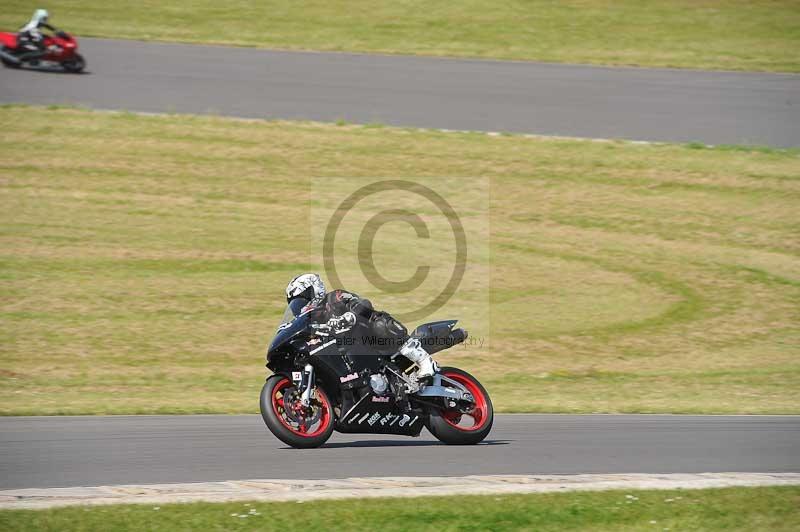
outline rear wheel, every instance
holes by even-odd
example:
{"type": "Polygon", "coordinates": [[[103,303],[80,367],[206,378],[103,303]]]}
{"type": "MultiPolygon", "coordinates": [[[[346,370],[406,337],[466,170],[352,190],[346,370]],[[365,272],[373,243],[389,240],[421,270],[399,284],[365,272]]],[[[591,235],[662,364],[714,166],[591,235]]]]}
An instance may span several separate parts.
{"type": "Polygon", "coordinates": [[[68,72],[75,73],[79,73],[83,71],[86,65],[86,62],[82,55],[78,54],[75,54],[74,58],[68,61],[62,62],[62,67],[68,72]]]}
{"type": "Polygon", "coordinates": [[[426,425],[429,431],[438,439],[446,444],[463,445],[476,444],[483,440],[490,432],[493,421],[493,407],[488,394],[480,382],[467,372],[454,367],[443,367],[439,372],[444,376],[457,382],[466,388],[474,398],[474,403],[467,408],[459,407],[452,408],[432,409],[428,418],[426,425]]]}
{"type": "Polygon", "coordinates": [[[313,392],[310,405],[306,407],[301,403],[300,390],[284,375],[272,375],[267,380],[261,392],[260,405],[262,417],[272,433],[283,442],[295,448],[311,448],[320,446],[329,438],[334,429],[334,415],[331,402],[321,387],[316,387],[313,392]]]}

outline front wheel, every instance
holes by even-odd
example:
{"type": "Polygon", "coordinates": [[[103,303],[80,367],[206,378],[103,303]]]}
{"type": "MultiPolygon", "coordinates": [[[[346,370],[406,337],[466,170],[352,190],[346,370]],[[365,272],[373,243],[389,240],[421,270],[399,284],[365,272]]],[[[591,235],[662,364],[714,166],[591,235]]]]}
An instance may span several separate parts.
{"type": "Polygon", "coordinates": [[[461,445],[478,444],[490,433],[493,421],[493,407],[488,394],[480,382],[467,372],[454,367],[442,367],[440,373],[444,376],[457,382],[466,388],[474,398],[474,404],[469,408],[452,408],[432,409],[426,423],[428,430],[438,439],[446,444],[461,445]]]}
{"type": "Polygon", "coordinates": [[[330,400],[321,387],[315,387],[309,407],[301,404],[300,390],[285,376],[276,374],[269,377],[262,389],[260,399],[260,409],[263,420],[272,433],[283,442],[295,448],[312,448],[320,446],[327,441],[334,429],[334,414],[330,400]]]}
{"type": "Polygon", "coordinates": [[[62,62],[62,66],[67,72],[74,73],[78,73],[82,72],[85,68],[86,64],[85,60],[81,54],[75,54],[71,60],[62,62]]]}

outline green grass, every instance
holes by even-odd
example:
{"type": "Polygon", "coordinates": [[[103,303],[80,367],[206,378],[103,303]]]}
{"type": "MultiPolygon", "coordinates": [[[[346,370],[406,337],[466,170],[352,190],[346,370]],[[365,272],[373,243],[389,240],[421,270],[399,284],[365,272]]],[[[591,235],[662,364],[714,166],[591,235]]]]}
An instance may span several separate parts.
{"type": "MultiPolygon", "coordinates": [[[[593,64],[800,72],[800,3],[796,0],[760,1],[738,0],[577,0],[558,2],[546,0],[513,0],[491,3],[469,0],[432,3],[418,0],[404,0],[392,2],[315,1],[298,3],[269,0],[260,2],[197,0],[191,2],[63,0],[50,6],[54,23],[83,36],[227,44],[276,48],[460,56],[593,64]]],[[[39,4],[31,1],[7,0],[0,15],[0,27],[15,29],[23,24],[39,4]]]]}
{"type": "MultiPolygon", "coordinates": [[[[445,351],[437,358],[475,373],[487,386],[499,411],[611,412],[800,413],[800,223],[800,151],[693,147],[502,136],[310,123],[246,121],[213,117],[159,116],[6,106],[0,112],[0,187],[0,414],[256,412],[265,348],[283,309],[283,289],[293,274],[321,267],[308,222],[329,198],[336,176],[436,178],[448,191],[448,199],[471,219],[472,252],[467,278],[451,304],[432,318],[457,317],[484,345],[445,351]]],[[[396,249],[426,251],[412,231],[399,224],[397,240],[378,237],[378,264],[389,278],[404,279],[418,261],[397,261],[396,249]]],[[[415,297],[379,293],[358,279],[349,287],[371,298],[378,307],[395,312],[415,303],[415,297]]]]}
{"type": "Polygon", "coordinates": [[[800,487],[764,487],[703,490],[575,492],[554,494],[436,497],[412,499],[349,499],[345,501],[331,501],[268,503],[209,503],[83,507],[27,511],[0,511],[0,528],[7,530],[115,530],[294,530],[301,529],[334,530],[533,530],[541,531],[586,530],[662,531],[667,530],[797,530],[800,525],[800,487]]]}

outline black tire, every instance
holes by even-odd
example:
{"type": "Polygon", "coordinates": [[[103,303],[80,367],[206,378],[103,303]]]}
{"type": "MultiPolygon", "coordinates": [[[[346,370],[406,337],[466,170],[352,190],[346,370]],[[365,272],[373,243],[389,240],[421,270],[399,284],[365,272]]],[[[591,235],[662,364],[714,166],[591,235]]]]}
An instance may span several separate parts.
{"type": "Polygon", "coordinates": [[[320,387],[315,387],[318,398],[329,410],[329,418],[327,424],[319,434],[303,436],[288,428],[281,419],[279,413],[275,411],[272,400],[275,388],[288,379],[283,375],[276,374],[269,377],[262,388],[260,399],[260,409],[263,420],[269,429],[278,439],[295,448],[313,448],[318,447],[326,442],[332,434],[336,423],[333,406],[324,390],[320,387]]]}
{"type": "Polygon", "coordinates": [[[68,72],[73,73],[79,73],[84,70],[86,66],[86,62],[84,58],[81,54],[75,54],[74,59],[70,61],[66,61],[62,63],[62,67],[68,72]]]}
{"type": "MultiPolygon", "coordinates": [[[[480,442],[490,433],[493,422],[493,408],[490,397],[480,382],[467,372],[453,367],[443,367],[439,372],[463,383],[472,382],[467,387],[474,395],[481,394],[484,402],[482,406],[482,422],[475,428],[458,428],[444,418],[448,412],[432,409],[425,424],[429,431],[438,439],[444,443],[452,445],[472,445],[480,442]]],[[[476,401],[481,400],[477,396],[476,401]]]]}

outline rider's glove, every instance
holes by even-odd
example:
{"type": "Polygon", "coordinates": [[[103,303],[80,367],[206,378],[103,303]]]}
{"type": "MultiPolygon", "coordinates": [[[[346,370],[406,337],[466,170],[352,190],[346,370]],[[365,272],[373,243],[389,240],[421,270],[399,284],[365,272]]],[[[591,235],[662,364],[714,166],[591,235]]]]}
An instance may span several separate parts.
{"type": "Polygon", "coordinates": [[[353,312],[347,312],[341,316],[332,318],[327,322],[328,326],[332,329],[335,334],[337,334],[348,331],[354,326],[356,322],[356,318],[353,312]]]}

